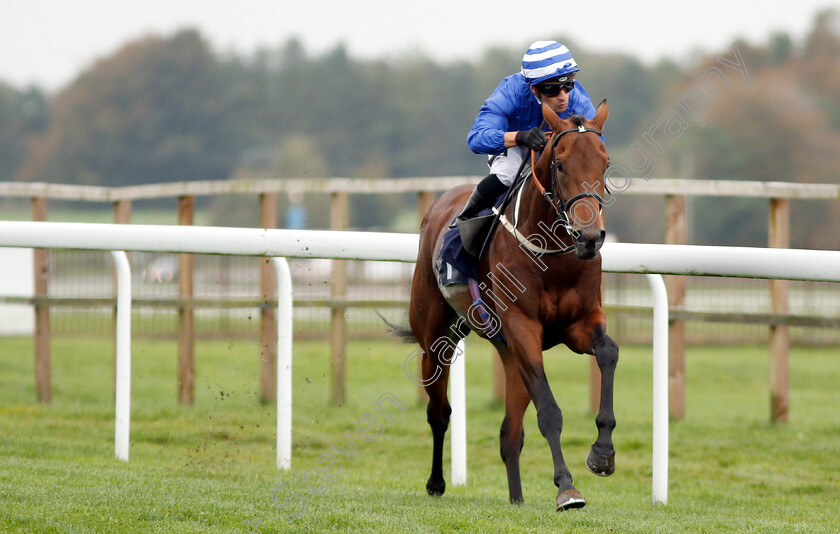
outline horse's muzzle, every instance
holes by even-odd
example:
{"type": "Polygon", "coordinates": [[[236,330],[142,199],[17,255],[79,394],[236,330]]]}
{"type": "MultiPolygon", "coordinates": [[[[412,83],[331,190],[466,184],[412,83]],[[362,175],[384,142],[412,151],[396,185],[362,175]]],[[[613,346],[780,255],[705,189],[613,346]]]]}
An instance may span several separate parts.
{"type": "Polygon", "coordinates": [[[606,230],[594,230],[584,229],[575,233],[574,240],[575,252],[578,258],[583,259],[592,259],[597,255],[597,251],[601,248],[604,242],[606,234],[606,230]]]}

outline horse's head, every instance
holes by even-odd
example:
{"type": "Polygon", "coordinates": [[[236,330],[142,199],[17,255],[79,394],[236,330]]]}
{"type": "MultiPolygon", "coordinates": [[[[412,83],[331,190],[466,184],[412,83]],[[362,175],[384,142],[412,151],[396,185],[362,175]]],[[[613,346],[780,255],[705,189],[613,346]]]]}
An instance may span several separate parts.
{"type": "Polygon", "coordinates": [[[543,114],[554,133],[540,160],[536,165],[535,174],[545,190],[552,193],[552,201],[567,230],[573,239],[576,255],[582,259],[593,259],[604,242],[606,233],[601,210],[605,190],[605,174],[608,163],[607,151],[600,137],[601,131],[609,113],[605,99],[599,104],[594,119],[585,119],[581,116],[575,116],[569,119],[560,119],[556,113],[544,104],[543,114]]]}

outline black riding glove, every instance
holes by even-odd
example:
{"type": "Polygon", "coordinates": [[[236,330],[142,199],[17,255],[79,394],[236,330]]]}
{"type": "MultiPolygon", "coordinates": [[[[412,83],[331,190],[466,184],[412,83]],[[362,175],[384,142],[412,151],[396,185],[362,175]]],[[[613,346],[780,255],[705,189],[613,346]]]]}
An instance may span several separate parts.
{"type": "Polygon", "coordinates": [[[520,146],[525,146],[535,151],[540,151],[545,145],[547,141],[547,138],[543,130],[538,127],[534,127],[527,131],[520,131],[516,133],[515,140],[516,144],[520,146]]]}

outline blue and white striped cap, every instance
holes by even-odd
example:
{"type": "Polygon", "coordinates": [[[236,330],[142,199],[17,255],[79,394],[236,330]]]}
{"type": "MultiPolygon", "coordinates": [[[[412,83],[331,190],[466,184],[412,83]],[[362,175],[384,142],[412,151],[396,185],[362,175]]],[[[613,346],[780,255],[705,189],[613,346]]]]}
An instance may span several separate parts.
{"type": "Polygon", "coordinates": [[[567,47],[555,41],[535,41],[529,48],[523,56],[521,72],[531,86],[552,78],[569,74],[579,71],[577,64],[567,47]]]}

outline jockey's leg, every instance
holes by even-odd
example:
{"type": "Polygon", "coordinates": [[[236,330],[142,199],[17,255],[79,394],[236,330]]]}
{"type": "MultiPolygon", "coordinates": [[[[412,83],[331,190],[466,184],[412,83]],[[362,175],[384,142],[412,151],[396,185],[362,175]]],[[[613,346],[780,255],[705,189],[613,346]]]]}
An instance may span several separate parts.
{"type": "Polygon", "coordinates": [[[482,210],[492,206],[495,199],[507,189],[507,185],[503,184],[495,174],[489,174],[478,183],[468,199],[464,207],[456,218],[451,227],[455,227],[461,222],[469,219],[475,216],[482,210]]]}
{"type": "Polygon", "coordinates": [[[461,221],[467,220],[475,216],[481,211],[492,206],[496,198],[507,190],[512,183],[526,153],[527,149],[523,147],[511,147],[504,153],[490,157],[488,163],[490,167],[490,174],[481,180],[476,186],[463,209],[458,215],[451,227],[455,227],[461,221]]]}

